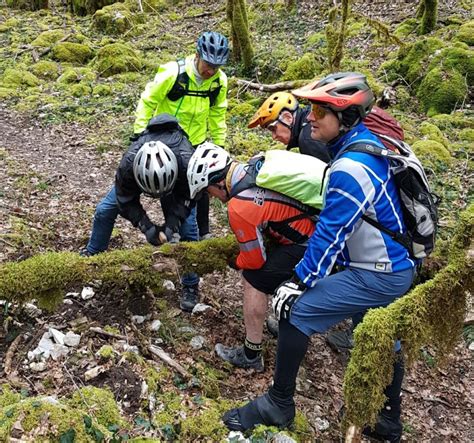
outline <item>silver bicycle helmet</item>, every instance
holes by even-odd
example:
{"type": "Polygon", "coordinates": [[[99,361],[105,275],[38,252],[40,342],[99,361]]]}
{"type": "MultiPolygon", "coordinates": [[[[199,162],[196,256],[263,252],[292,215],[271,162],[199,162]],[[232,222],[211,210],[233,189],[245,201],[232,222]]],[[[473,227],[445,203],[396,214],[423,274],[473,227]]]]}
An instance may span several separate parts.
{"type": "Polygon", "coordinates": [[[136,181],[144,193],[154,197],[159,197],[172,191],[178,176],[178,165],[176,157],[170,148],[160,141],[150,141],[143,144],[136,154],[133,165],[133,172],[136,181]]]}

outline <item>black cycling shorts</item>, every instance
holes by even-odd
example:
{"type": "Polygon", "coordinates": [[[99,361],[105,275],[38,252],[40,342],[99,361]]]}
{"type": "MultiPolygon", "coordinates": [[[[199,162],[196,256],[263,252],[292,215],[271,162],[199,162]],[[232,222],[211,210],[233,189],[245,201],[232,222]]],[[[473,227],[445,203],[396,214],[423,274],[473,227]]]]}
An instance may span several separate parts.
{"type": "Polygon", "coordinates": [[[294,268],[302,258],[306,250],[306,246],[295,244],[290,245],[279,245],[268,251],[267,259],[263,267],[257,270],[243,270],[242,275],[252,287],[266,294],[271,295],[281,283],[292,277],[294,268]]]}

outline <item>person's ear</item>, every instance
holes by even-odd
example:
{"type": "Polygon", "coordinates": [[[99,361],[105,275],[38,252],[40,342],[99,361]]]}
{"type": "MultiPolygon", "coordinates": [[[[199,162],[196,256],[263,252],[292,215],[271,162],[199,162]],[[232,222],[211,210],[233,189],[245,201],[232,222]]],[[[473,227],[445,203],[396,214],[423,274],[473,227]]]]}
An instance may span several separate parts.
{"type": "Polygon", "coordinates": [[[293,123],[293,118],[294,118],[292,113],[284,109],[280,115],[280,120],[281,120],[287,124],[290,125],[293,123]]]}

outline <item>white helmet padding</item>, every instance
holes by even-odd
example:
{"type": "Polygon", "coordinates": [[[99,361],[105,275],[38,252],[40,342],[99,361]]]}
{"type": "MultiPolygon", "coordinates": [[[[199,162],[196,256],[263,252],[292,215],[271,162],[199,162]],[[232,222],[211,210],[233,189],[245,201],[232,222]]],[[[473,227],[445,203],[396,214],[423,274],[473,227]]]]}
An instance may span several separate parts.
{"type": "Polygon", "coordinates": [[[205,142],[197,147],[189,162],[187,170],[187,175],[190,193],[192,200],[202,190],[206,188],[210,185],[219,181],[225,178],[223,175],[226,168],[231,162],[230,155],[222,148],[210,142],[205,142]]]}
{"type": "Polygon", "coordinates": [[[143,192],[154,197],[159,197],[172,191],[178,176],[178,165],[176,157],[170,148],[160,141],[150,141],[143,144],[136,154],[133,165],[133,171],[135,179],[143,192]]]}

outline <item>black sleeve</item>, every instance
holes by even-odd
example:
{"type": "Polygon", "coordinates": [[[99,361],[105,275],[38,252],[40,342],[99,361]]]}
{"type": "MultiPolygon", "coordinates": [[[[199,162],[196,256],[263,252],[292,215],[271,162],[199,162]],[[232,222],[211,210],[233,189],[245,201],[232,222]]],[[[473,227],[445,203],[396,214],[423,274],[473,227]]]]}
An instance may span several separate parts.
{"type": "Polygon", "coordinates": [[[173,232],[177,232],[179,228],[184,221],[189,215],[192,209],[195,205],[195,201],[184,198],[172,193],[160,198],[161,205],[162,209],[165,219],[165,225],[170,228],[173,232]]]}
{"type": "Polygon", "coordinates": [[[129,150],[123,157],[116,172],[115,181],[117,203],[120,215],[130,221],[134,227],[141,225],[141,229],[150,227],[152,224],[140,202],[141,191],[136,182],[133,175],[133,161],[137,150],[129,150]]]}

